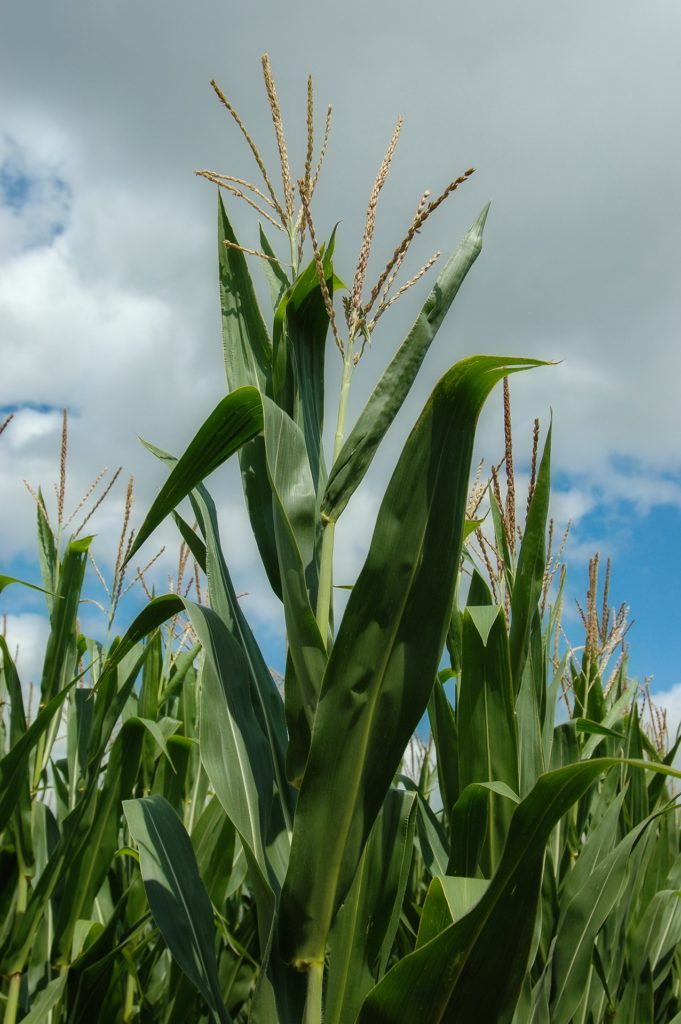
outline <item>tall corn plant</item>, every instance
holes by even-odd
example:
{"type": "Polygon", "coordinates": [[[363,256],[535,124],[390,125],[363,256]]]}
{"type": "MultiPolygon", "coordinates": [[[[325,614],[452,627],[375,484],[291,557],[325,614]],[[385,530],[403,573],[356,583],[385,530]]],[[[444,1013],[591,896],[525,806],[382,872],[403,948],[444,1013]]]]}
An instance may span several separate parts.
{"type": "MultiPolygon", "coordinates": [[[[671,768],[633,748],[602,757],[552,759],[555,682],[547,677],[547,643],[539,607],[545,571],[544,541],[549,495],[550,442],[544,447],[517,561],[513,531],[504,541],[506,608],[496,605],[476,572],[464,611],[455,602],[466,530],[465,513],[476,420],[493,385],[539,360],[481,355],[458,362],[440,379],[403,448],[379,510],[368,554],[336,631],[333,627],[332,572],[335,525],[367,470],[480,248],[487,207],[443,268],[414,323],[351,430],[347,428],[348,393],[356,367],[379,319],[396,298],[430,268],[431,260],[401,288],[390,293],[414,235],[439,205],[473,173],[454,179],[434,201],[423,195],[408,231],[371,290],[364,287],[379,198],[400,133],[399,121],[371,192],[356,271],[344,301],[345,325],[337,319],[333,294],[343,288],[333,269],[334,238],[320,246],[310,206],[315,188],[312,83],[308,85],[308,144],[303,177],[292,183],[280,109],[268,61],[262,61],[281,164],[282,194],[277,194],[254,142],[223,92],[214,90],[245,136],[262,173],[265,190],[223,174],[200,172],[223,190],[247,201],[288,239],[287,258],[278,258],[261,225],[259,250],[247,250],[237,242],[221,197],[218,210],[220,283],[226,372],[230,389],[179,459],[173,468],[137,535],[135,550],[183,497],[191,495],[200,531],[187,541],[205,554],[211,608],[185,605],[202,646],[200,740],[202,763],[246,854],[258,916],[260,971],[249,1020],[363,1021],[510,1019],[534,961],[546,845],[561,821],[587,800],[605,771],[624,761],[671,774],[671,768]],[[251,524],[271,585],[282,601],[288,641],[283,704],[278,697],[237,604],[219,544],[215,513],[200,481],[238,451],[251,524]],[[399,776],[402,756],[431,700],[447,830],[399,776]],[[409,866],[411,838],[419,821],[422,851],[430,845],[432,880],[412,951],[389,968],[409,866]],[[327,469],[323,445],[325,348],[328,336],[343,362],[333,449],[327,469]],[[248,254],[263,262],[274,302],[273,330],[265,328],[247,266],[248,254]],[[449,636],[459,681],[453,710],[436,677],[449,636]],[[302,258],[306,233],[313,251],[308,265],[302,258]],[[499,946],[499,935],[510,931],[513,939],[499,946]]],[[[129,805],[126,811],[133,836],[152,850],[156,805],[129,805]]],[[[584,708],[579,720],[597,732],[602,723],[584,708]]],[[[588,689],[597,687],[587,663],[588,689]]]]}
{"type": "Polygon", "coordinates": [[[53,545],[38,512],[45,587],[53,614],[44,705],[29,723],[9,650],[2,646],[2,677],[11,708],[0,771],[4,925],[1,932],[6,1021],[233,1021],[274,1022],[528,1021],[673,1020],[679,1012],[679,822],[667,781],[673,756],[647,737],[624,662],[606,679],[607,659],[622,636],[622,618],[596,609],[595,569],[584,616],[586,645],[580,660],[561,642],[561,587],[550,589],[556,565],[545,548],[550,484],[550,435],[539,459],[537,431],[526,522],[517,529],[507,377],[537,360],[484,356],[459,361],[440,379],[403,448],[379,510],[367,558],[336,626],[332,571],[335,527],[403,402],[461,284],[481,250],[486,207],[445,265],[354,426],[347,423],[348,396],[355,370],[382,314],[430,269],[433,259],[399,288],[396,279],[417,231],[471,171],[453,180],[434,201],[424,194],[405,235],[372,288],[365,285],[378,201],[401,129],[399,121],[372,190],[355,274],[347,290],[333,270],[334,239],[319,243],[311,206],[328,140],[330,110],[316,163],[312,82],[308,82],[308,141],[302,177],[293,183],[270,62],[262,61],[281,165],[281,190],[276,189],[252,137],[217,84],[214,91],[250,145],[263,179],[261,187],[217,172],[199,172],[227,194],[256,208],[261,221],[258,250],[238,243],[221,197],[218,202],[218,253],[225,361],[229,390],[179,459],[148,443],[170,473],[134,540],[122,550],[120,570],[169,514],[197,565],[195,601],[184,588],[150,601],[123,637],[98,647],[79,635],[76,618],[85,541],[53,545]],[[283,694],[276,685],[235,593],[219,535],[217,510],[202,480],[234,454],[239,460],[246,504],[267,578],[282,603],[288,641],[283,694]],[[493,472],[486,523],[468,484],[475,426],[486,396],[503,378],[506,401],[506,499],[493,472]],[[333,445],[328,463],[323,443],[326,345],[343,362],[333,445]],[[433,739],[416,772],[405,774],[403,757],[426,710],[433,739]],[[272,328],[264,324],[247,260],[261,262],[272,299],[272,328]],[[67,710],[67,757],[53,753],[60,707],[67,710]],[[158,631],[179,617],[187,623],[181,643],[158,631]],[[185,496],[192,502],[194,526],[176,512],[185,496]],[[555,724],[559,695],[568,705],[568,721],[555,724]],[[267,238],[273,228],[283,233],[285,256],[267,238]],[[90,665],[86,688],[79,684],[82,655],[90,665]],[[199,594],[199,569],[206,575],[207,596],[199,594]]]}

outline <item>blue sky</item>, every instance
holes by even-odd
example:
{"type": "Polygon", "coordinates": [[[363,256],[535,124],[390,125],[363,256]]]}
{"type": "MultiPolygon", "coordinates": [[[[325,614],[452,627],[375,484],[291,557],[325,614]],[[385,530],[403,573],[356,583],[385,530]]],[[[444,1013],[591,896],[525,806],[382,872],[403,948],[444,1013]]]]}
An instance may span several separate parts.
{"type": "MultiPolygon", "coordinates": [[[[494,201],[481,254],[367,483],[356,496],[339,533],[337,577],[351,579],[361,565],[380,498],[402,442],[436,380],[456,358],[479,350],[561,359],[560,365],[513,382],[518,464],[535,415],[554,422],[554,513],[560,526],[573,519],[568,556],[572,596],[583,593],[587,557],[596,550],[613,557],[612,603],[631,605],[631,668],[681,707],[681,601],[676,583],[681,556],[681,428],[677,230],[681,208],[681,143],[668,126],[678,121],[681,80],[677,49],[681,11],[672,1],[572,4],[523,0],[511,9],[499,0],[459,10],[440,0],[423,9],[400,0],[386,10],[349,0],[342,14],[304,0],[292,11],[266,0],[253,9],[209,1],[143,6],[124,0],[115,9],[72,2],[42,9],[40,39],[30,1],[6,11],[0,49],[0,86],[6,99],[0,117],[0,409],[18,413],[0,440],[0,569],[35,574],[32,501],[21,480],[48,487],[56,475],[62,406],[71,413],[68,501],[73,506],[103,466],[125,470],[94,522],[101,564],[112,567],[127,476],[134,473],[139,517],[162,480],[162,471],[139,445],[138,434],[178,452],[224,391],[216,290],[213,189],[192,173],[202,166],[252,178],[250,155],[207,84],[215,76],[274,163],[276,153],[260,78],[259,55],[270,51],[292,154],[303,153],[305,75],[315,75],[319,131],[327,101],[334,103],[334,125],[315,215],[322,235],[340,220],[336,252],[341,276],[352,277],[369,190],[398,113],[406,123],[378,212],[376,270],[395,244],[424,187],[435,190],[472,164],[479,169],[417,241],[413,270],[435,250],[451,251],[489,197],[494,201]]],[[[248,536],[236,473],[230,468],[213,480],[231,570],[274,663],[282,626],[248,536]]],[[[416,288],[385,320],[353,386],[350,414],[356,413],[412,319],[422,295],[416,288]]],[[[13,588],[0,598],[25,651],[39,644],[39,606],[13,588]]],[[[502,451],[501,408],[497,395],[481,420],[478,451],[490,461],[502,451]]],[[[177,544],[171,528],[158,533],[167,550],[157,565],[157,586],[174,570],[177,544]]],[[[254,220],[237,207],[232,214],[244,244],[258,243],[254,220]]],[[[337,385],[338,367],[330,366],[329,390],[337,385]]]]}

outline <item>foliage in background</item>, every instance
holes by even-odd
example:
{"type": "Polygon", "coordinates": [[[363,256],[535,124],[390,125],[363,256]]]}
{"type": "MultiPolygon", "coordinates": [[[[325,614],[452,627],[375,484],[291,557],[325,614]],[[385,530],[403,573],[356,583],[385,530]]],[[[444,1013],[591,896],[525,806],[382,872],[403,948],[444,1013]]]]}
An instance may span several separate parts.
{"type": "Polygon", "coordinates": [[[78,612],[91,537],[63,538],[64,454],[55,530],[37,492],[39,552],[50,622],[37,714],[30,715],[7,642],[1,637],[3,701],[0,772],[0,945],[4,1023],[233,1021],[290,1024],[404,1022],[676,1022],[680,1021],[681,851],[671,765],[679,743],[667,750],[663,724],[652,715],[653,732],[642,723],[637,684],[627,676],[624,610],[611,611],[592,562],[581,648],[571,649],[560,626],[565,574],[549,546],[550,430],[540,451],[536,424],[526,514],[518,514],[507,376],[542,364],[528,359],[481,355],[458,362],[440,379],[402,450],[379,510],[367,557],[338,624],[333,617],[334,529],[402,404],[461,284],[481,250],[486,207],[445,265],[354,426],[346,430],[348,390],[356,367],[383,313],[434,263],[434,257],[399,288],[395,283],[417,231],[472,171],[455,178],[434,201],[424,193],[405,235],[371,289],[365,285],[379,199],[399,136],[398,124],[372,190],[355,275],[347,290],[333,269],[334,238],[320,245],[310,209],[331,125],[315,163],[312,82],[308,87],[308,143],[302,177],[293,182],[270,62],[263,58],[265,81],[280,156],[282,189],[278,194],[253,139],[220,89],[215,90],[252,148],[264,186],[205,170],[202,175],[252,207],[286,238],[287,260],[278,258],[262,224],[258,251],[239,245],[221,198],[218,207],[219,268],[227,394],[179,458],[147,445],[168,466],[167,480],[135,537],[129,531],[131,491],[110,595],[109,628],[121,593],[125,566],[162,520],[172,514],[182,539],[180,568],[173,592],[150,599],[124,635],[98,643],[79,632],[78,612]],[[234,589],[220,541],[217,510],[202,481],[232,455],[238,456],[251,525],[270,584],[282,602],[287,634],[283,693],[263,658],[234,589]],[[506,402],[505,495],[495,466],[488,485],[470,478],[475,426],[486,396],[503,379],[506,402]],[[326,338],[344,364],[332,456],[327,465],[323,442],[326,338]],[[246,257],[260,260],[270,287],[274,323],[265,326],[246,257]],[[423,749],[413,734],[427,711],[431,734],[423,749]],[[193,506],[193,526],[176,509],[186,496],[193,506]],[[333,300],[343,291],[344,326],[333,300]]]}

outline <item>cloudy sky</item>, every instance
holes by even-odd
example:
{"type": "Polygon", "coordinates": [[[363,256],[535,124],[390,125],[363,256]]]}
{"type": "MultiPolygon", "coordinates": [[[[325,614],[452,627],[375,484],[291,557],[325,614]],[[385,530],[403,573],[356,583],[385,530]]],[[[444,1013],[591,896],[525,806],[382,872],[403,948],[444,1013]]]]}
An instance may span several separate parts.
{"type": "MultiPolygon", "coordinates": [[[[314,74],[319,132],[327,102],[333,103],[333,131],[314,213],[322,236],[339,220],[337,266],[342,276],[352,277],[369,189],[398,115],[406,121],[381,205],[372,268],[376,275],[401,236],[424,187],[437,191],[472,164],[478,171],[426,227],[413,254],[413,271],[435,250],[450,252],[489,197],[493,202],[481,257],[462,290],[371,478],[349,506],[339,544],[337,576],[354,577],[367,548],[370,524],[401,443],[437,378],[457,357],[479,351],[561,359],[560,365],[513,380],[513,399],[519,462],[535,416],[554,419],[555,517],[574,520],[569,555],[572,593],[582,592],[586,559],[595,549],[614,558],[612,600],[632,606],[632,666],[670,705],[681,706],[681,598],[676,582],[681,561],[681,426],[677,234],[681,211],[679,5],[674,0],[565,2],[394,3],[220,3],[211,0],[102,4],[28,0],[1,6],[0,55],[0,420],[17,411],[0,441],[0,567],[36,578],[33,503],[21,480],[48,488],[57,475],[61,408],[71,416],[67,510],[73,507],[99,470],[123,465],[125,472],[93,521],[100,563],[111,574],[127,475],[136,476],[138,522],[164,475],[137,441],[138,434],[178,452],[224,391],[216,289],[214,188],[193,174],[203,166],[252,179],[256,176],[248,150],[208,85],[214,77],[237,107],[273,167],[276,150],[260,75],[260,54],[270,52],[295,168],[303,169],[306,74],[314,74]]],[[[234,472],[225,469],[210,483],[220,502],[226,553],[249,614],[272,651],[281,635],[279,612],[257,568],[234,472]]],[[[357,411],[410,323],[424,293],[407,296],[384,320],[355,378],[350,414],[357,411]]],[[[13,587],[0,600],[27,673],[45,623],[39,603],[13,587]]],[[[480,427],[480,453],[499,456],[501,415],[498,399],[487,408],[480,427]]],[[[237,206],[232,214],[244,245],[257,245],[256,221],[237,206]]],[[[159,586],[176,561],[174,533],[168,528],[158,535],[169,547],[157,565],[159,586]]],[[[333,392],[339,368],[331,366],[328,387],[333,392]]]]}

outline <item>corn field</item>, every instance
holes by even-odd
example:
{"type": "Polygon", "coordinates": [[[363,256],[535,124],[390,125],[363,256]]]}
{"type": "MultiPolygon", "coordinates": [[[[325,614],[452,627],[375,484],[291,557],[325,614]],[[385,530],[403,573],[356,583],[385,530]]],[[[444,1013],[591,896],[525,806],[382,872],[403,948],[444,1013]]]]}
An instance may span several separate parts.
{"type": "MultiPolygon", "coordinates": [[[[317,147],[312,80],[308,81],[307,146],[300,179],[292,175],[274,79],[265,56],[263,74],[280,160],[277,187],[245,125],[216,82],[214,92],[256,160],[259,185],[206,169],[198,173],[217,186],[219,286],[227,392],[179,457],[145,441],[168,475],[137,531],[130,531],[131,491],[109,598],[109,628],[137,552],[169,516],[177,526],[181,561],[173,592],[148,598],[123,635],[99,640],[80,633],[79,609],[94,538],[69,529],[63,507],[66,418],[56,515],[36,490],[38,553],[50,627],[36,708],[28,705],[7,638],[0,636],[0,904],[1,1000],[4,1024],[233,1022],[237,1024],[468,1024],[681,1024],[681,852],[675,743],[645,688],[627,675],[626,610],[609,607],[609,565],[601,585],[595,556],[578,636],[568,639],[562,623],[567,572],[550,515],[551,431],[534,426],[528,493],[516,494],[509,377],[546,366],[534,358],[481,355],[458,360],[437,383],[400,452],[376,517],[365,562],[339,614],[333,572],[335,526],[361,483],[482,247],[487,206],[440,270],[417,315],[354,424],[347,423],[351,383],[379,321],[401,295],[431,272],[439,253],[400,285],[411,243],[442,203],[465,186],[472,168],[455,178],[434,198],[424,192],[406,232],[374,283],[367,280],[379,199],[400,134],[399,121],[371,192],[356,270],[347,285],[334,265],[334,237],[319,239],[312,205],[330,134],[331,107],[317,147]],[[268,666],[235,591],[206,478],[233,456],[238,459],[246,508],[267,580],[282,605],[286,634],[279,681],[268,666]],[[488,395],[503,387],[506,430],[499,465],[472,471],[476,423],[488,395]],[[331,454],[324,446],[326,351],[342,363],[331,454]],[[259,222],[259,249],[240,245],[227,213],[234,202],[247,203],[259,222]],[[265,322],[249,267],[265,274],[273,311],[265,322]],[[191,518],[177,511],[189,498],[191,518]]],[[[0,575],[0,591],[12,593],[23,581],[0,575]]]]}

